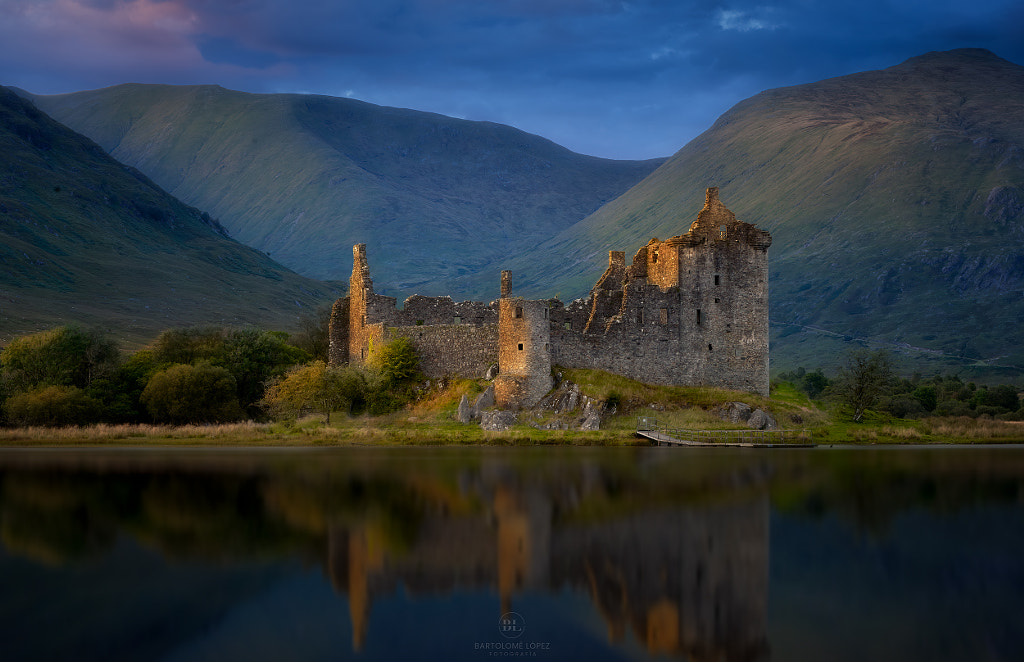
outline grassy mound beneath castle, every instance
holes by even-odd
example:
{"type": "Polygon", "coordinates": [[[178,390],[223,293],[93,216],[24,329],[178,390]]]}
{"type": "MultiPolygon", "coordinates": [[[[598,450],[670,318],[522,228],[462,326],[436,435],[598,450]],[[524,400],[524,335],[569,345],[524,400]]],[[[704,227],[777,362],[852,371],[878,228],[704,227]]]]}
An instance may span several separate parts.
{"type": "Polygon", "coordinates": [[[772,415],[781,429],[804,431],[817,444],[958,443],[1003,443],[1024,441],[1024,423],[959,417],[936,417],[911,421],[869,411],[861,422],[853,424],[839,407],[816,402],[788,383],[774,384],[769,397],[709,387],[655,386],[601,371],[560,369],[561,385],[576,384],[581,394],[603,409],[600,431],[579,431],[579,411],[561,412],[538,410],[519,411],[518,422],[505,431],[486,431],[476,423],[458,423],[457,409],[463,394],[472,402],[489,386],[485,380],[437,380],[419,390],[416,400],[399,411],[383,415],[333,413],[328,426],[318,414],[290,422],[233,424],[206,426],[103,425],[86,427],[0,429],[0,446],[297,446],[415,446],[419,445],[486,446],[565,445],[646,446],[649,442],[635,436],[638,416],[653,417],[666,427],[700,430],[745,429],[743,425],[725,421],[716,413],[729,403],[741,402],[772,415]],[[570,429],[538,429],[554,420],[562,421],[570,429]]]}

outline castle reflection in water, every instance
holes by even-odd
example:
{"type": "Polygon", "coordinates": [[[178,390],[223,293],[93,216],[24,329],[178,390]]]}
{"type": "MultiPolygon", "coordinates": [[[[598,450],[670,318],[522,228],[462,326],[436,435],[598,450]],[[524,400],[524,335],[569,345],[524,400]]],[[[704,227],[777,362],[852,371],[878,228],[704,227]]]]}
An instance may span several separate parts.
{"type": "Polygon", "coordinates": [[[580,483],[552,484],[495,468],[476,475],[462,496],[478,497],[483,512],[462,512],[441,502],[420,521],[412,549],[391,554],[377,532],[363,524],[329,526],[326,570],[337,593],[347,595],[352,620],[354,648],[359,649],[366,634],[374,597],[393,594],[400,585],[413,595],[448,593],[458,589],[498,589],[502,614],[513,610],[517,594],[526,591],[556,591],[566,587],[585,590],[606,622],[610,643],[621,643],[628,631],[652,653],[670,654],[692,660],[767,660],[766,619],[769,548],[769,501],[766,491],[748,482],[738,498],[730,493],[702,494],[711,501],[692,505],[635,503],[620,512],[586,514],[581,506],[592,500],[605,501],[610,486],[598,472],[580,483]]]}
{"type": "Polygon", "coordinates": [[[335,592],[348,601],[354,649],[363,649],[376,602],[401,590],[412,596],[440,596],[459,591],[499,593],[501,613],[515,610],[518,598],[570,590],[587,594],[605,622],[612,646],[632,638],[652,653],[702,660],[760,660],[769,658],[766,630],[769,547],[768,470],[755,462],[734,462],[686,470],[673,452],[552,452],[451,452],[392,449],[388,451],[339,453],[296,457],[171,454],[90,453],[0,457],[0,526],[6,552],[59,565],[79,557],[106,554],[124,534],[172,560],[235,560],[298,557],[322,567],[335,592]]]}

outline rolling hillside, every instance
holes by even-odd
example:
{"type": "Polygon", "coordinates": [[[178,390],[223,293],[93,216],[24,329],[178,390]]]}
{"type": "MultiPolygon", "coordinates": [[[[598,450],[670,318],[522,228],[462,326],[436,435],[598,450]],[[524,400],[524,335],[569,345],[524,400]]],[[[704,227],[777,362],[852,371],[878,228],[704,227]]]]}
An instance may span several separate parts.
{"type": "Polygon", "coordinates": [[[1024,131],[1024,68],[979,49],[924,54],[892,68],[764,92],[740,103],[628,193],[541,245],[533,255],[509,263],[516,274],[519,293],[539,296],[561,291],[563,299],[579,296],[592,285],[605,266],[609,248],[635,250],[653,236],[664,237],[684,233],[702,205],[705,186],[720,185],[722,199],[740,218],[770,231],[774,238],[769,257],[772,332],[772,371],[834,365],[853,341],[900,350],[909,370],[964,370],[966,375],[1017,376],[1024,374],[1024,131]]]}
{"type": "Polygon", "coordinates": [[[663,160],[636,162],[615,161],[579,155],[544,139],[502,125],[459,120],[429,113],[378,106],[348,99],[303,95],[254,95],[208,86],[125,85],[94,91],[32,99],[58,120],[95,140],[119,160],[141,170],[175,196],[216,216],[235,239],[268,253],[277,261],[309,277],[347,279],[351,271],[351,246],[356,243],[368,243],[377,290],[402,297],[412,294],[448,294],[446,278],[484,272],[492,296],[501,269],[509,257],[524,253],[593,212],[652,172],[663,160]]]}
{"type": "Polygon", "coordinates": [[[267,328],[290,329],[299,315],[333,298],[335,293],[323,283],[298,276],[257,251],[234,241],[210,216],[177,201],[136,170],[118,163],[94,142],[67,129],[6,88],[0,87],[0,256],[0,346],[17,335],[68,322],[103,328],[130,345],[142,343],[168,327],[195,324],[255,324],[267,328]]]}

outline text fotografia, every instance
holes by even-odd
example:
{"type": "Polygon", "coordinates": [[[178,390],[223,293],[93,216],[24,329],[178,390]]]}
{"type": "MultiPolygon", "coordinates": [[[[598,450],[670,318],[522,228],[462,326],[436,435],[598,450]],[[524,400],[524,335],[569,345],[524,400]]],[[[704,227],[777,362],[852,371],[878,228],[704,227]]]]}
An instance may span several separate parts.
{"type": "Polygon", "coordinates": [[[478,642],[474,643],[474,651],[486,652],[488,656],[497,657],[536,657],[538,651],[549,651],[551,644],[547,642],[527,642],[517,641],[515,642],[478,642]]]}

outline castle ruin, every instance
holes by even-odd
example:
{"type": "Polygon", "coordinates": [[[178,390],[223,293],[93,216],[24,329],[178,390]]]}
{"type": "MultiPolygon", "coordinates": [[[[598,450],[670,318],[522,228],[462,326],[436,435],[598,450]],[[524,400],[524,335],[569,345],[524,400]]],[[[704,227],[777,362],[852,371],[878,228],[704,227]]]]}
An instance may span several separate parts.
{"type": "Polygon", "coordinates": [[[495,383],[495,402],[502,408],[532,407],[552,387],[551,366],[601,369],[648,383],[672,385],[707,385],[768,395],[768,282],[767,253],[772,235],[736,218],[719,200],[717,188],[708,188],[704,207],[686,233],[665,240],[651,239],[626,266],[624,251],[609,251],[609,265],[588,296],[565,305],[557,299],[527,300],[512,296],[511,272],[502,272],[500,298],[494,302],[455,302],[449,297],[410,296],[400,311],[394,298],[374,293],[364,243],[353,246],[354,261],[348,296],[335,301],[331,316],[329,361],[333,365],[364,362],[373,348],[398,336],[407,336],[419,353],[422,372],[431,377],[451,376],[480,377],[495,363],[500,368],[495,383]]]}

